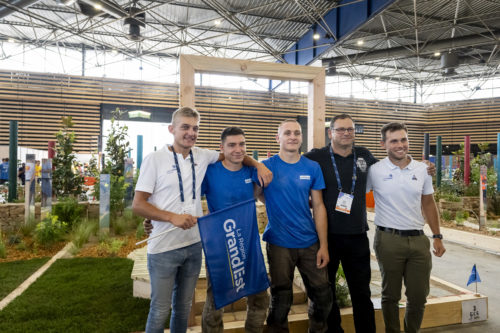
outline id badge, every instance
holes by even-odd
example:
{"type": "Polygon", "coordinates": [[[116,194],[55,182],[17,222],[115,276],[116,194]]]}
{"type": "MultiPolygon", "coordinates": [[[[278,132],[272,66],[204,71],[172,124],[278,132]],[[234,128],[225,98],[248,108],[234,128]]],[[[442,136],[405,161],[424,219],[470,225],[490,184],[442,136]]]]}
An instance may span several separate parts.
{"type": "Polygon", "coordinates": [[[190,203],[184,203],[183,206],[182,210],[182,214],[188,214],[194,216],[195,216],[195,207],[193,203],[192,202],[190,203]]]}
{"type": "Polygon", "coordinates": [[[354,196],[353,195],[342,192],[340,192],[337,201],[336,205],[335,210],[346,214],[350,214],[352,204],[354,196]]]}

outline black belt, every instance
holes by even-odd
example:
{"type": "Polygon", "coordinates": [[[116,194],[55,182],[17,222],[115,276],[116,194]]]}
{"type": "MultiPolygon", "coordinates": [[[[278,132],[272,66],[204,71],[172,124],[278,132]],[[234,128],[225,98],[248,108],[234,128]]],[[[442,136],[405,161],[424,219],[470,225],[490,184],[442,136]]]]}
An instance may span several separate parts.
{"type": "Polygon", "coordinates": [[[423,230],[400,230],[386,227],[378,226],[377,227],[378,230],[390,233],[399,235],[400,236],[406,236],[404,237],[413,236],[419,236],[424,234],[423,230]]]}

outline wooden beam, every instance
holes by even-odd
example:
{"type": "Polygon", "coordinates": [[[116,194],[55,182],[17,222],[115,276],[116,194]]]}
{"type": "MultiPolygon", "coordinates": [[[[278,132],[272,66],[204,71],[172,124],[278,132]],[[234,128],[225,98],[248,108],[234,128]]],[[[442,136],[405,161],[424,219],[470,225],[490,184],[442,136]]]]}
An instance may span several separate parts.
{"type": "MultiPolygon", "coordinates": [[[[324,72],[324,68],[320,67],[303,66],[268,62],[262,62],[246,60],[211,57],[190,55],[181,55],[180,58],[190,63],[196,72],[205,73],[221,74],[241,76],[257,78],[267,78],[275,80],[309,81],[314,79],[319,73],[324,72]]],[[[181,77],[182,79],[182,70],[181,77]]]]}
{"type": "Polygon", "coordinates": [[[180,96],[179,105],[181,107],[188,107],[195,108],[195,81],[194,77],[195,73],[195,69],[191,63],[188,60],[185,55],[180,55],[180,81],[179,92],[180,96]]]}
{"type": "Polygon", "coordinates": [[[308,145],[307,149],[310,150],[314,148],[319,148],[325,146],[325,72],[323,70],[317,74],[313,80],[309,82],[308,107],[308,145]]]}

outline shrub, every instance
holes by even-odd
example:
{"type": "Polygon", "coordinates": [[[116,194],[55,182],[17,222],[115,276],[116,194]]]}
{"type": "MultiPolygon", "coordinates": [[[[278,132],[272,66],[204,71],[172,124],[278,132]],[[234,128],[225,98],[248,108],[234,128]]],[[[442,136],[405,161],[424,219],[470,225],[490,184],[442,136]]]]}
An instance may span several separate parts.
{"type": "Polygon", "coordinates": [[[136,229],[137,225],[142,222],[142,218],[134,214],[131,209],[125,209],[122,216],[114,217],[116,218],[111,219],[111,227],[113,230],[115,235],[121,235],[128,231],[136,229]]]}
{"type": "Polygon", "coordinates": [[[145,234],[144,227],[142,223],[140,223],[137,225],[136,232],[136,239],[138,239],[138,240],[143,238],[145,234]]]}
{"type": "Polygon", "coordinates": [[[85,220],[80,223],[78,223],[71,234],[70,238],[75,248],[75,251],[81,249],[84,244],[87,243],[91,235],[96,232],[98,228],[98,224],[94,221],[90,220],[85,220]]]}
{"type": "Polygon", "coordinates": [[[2,235],[0,233],[0,258],[6,258],[7,252],[6,246],[5,246],[2,235]]]}
{"type": "Polygon", "coordinates": [[[455,220],[458,226],[459,225],[463,225],[463,223],[468,217],[468,212],[464,211],[457,211],[456,213],[455,220]]]}
{"type": "Polygon", "coordinates": [[[35,239],[37,244],[44,246],[49,246],[55,242],[63,240],[65,234],[67,229],[67,225],[65,222],[61,222],[56,215],[52,215],[48,214],[42,221],[36,225],[35,234],[35,239]]]}
{"type": "Polygon", "coordinates": [[[58,217],[59,220],[66,223],[70,228],[80,219],[84,209],[84,207],[80,205],[76,199],[69,197],[65,197],[67,198],[62,198],[59,202],[54,205],[52,209],[52,214],[58,217]]]}
{"type": "Polygon", "coordinates": [[[451,212],[447,210],[443,210],[442,215],[441,213],[441,218],[446,221],[450,221],[452,220],[452,216],[451,212]]]}
{"type": "Polygon", "coordinates": [[[32,235],[35,230],[37,223],[35,219],[34,218],[30,218],[27,223],[22,223],[19,230],[24,237],[27,237],[32,235]]]}
{"type": "Polygon", "coordinates": [[[500,194],[496,193],[493,194],[489,196],[488,206],[488,210],[494,214],[496,215],[500,215],[500,194]]]}
{"type": "Polygon", "coordinates": [[[20,241],[16,246],[16,249],[20,251],[24,251],[27,250],[27,246],[24,241],[20,241]]]}
{"type": "Polygon", "coordinates": [[[346,283],[345,274],[343,270],[342,265],[339,265],[339,267],[337,271],[336,280],[336,287],[335,291],[336,295],[336,301],[339,307],[339,308],[351,306],[351,303],[349,295],[349,291],[348,287],[346,283]]]}
{"type": "Polygon", "coordinates": [[[109,240],[100,242],[99,247],[98,245],[97,251],[100,256],[109,256],[107,255],[115,256],[124,244],[124,241],[123,241],[119,239],[107,239],[109,240]]]}

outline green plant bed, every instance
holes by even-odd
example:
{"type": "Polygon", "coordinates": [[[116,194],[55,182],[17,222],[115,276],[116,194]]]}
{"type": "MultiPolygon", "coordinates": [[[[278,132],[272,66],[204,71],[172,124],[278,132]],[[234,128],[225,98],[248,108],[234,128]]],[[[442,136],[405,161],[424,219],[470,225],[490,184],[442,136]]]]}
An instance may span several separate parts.
{"type": "Polygon", "coordinates": [[[133,264],[132,260],[121,258],[75,258],[73,259],[60,259],[24,293],[16,299],[0,313],[0,332],[128,332],[144,330],[149,308],[149,300],[141,299],[132,297],[132,282],[130,275],[133,264]]]}
{"type": "Polygon", "coordinates": [[[6,296],[16,288],[44,264],[50,259],[48,258],[37,258],[35,259],[27,260],[10,262],[0,263],[0,299],[2,299],[6,296]]]}

